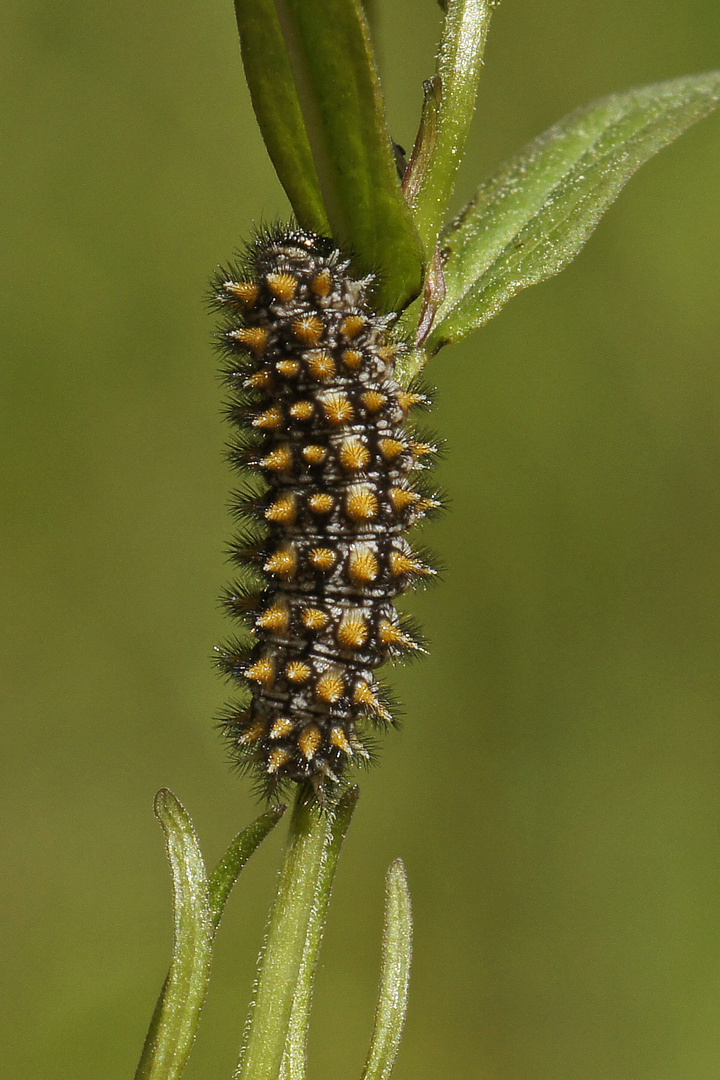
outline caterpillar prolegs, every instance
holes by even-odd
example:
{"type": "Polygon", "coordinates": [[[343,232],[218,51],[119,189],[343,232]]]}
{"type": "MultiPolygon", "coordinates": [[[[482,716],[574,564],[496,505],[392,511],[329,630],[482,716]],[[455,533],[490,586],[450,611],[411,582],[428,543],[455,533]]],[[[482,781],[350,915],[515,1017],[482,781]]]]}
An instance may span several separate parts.
{"type": "Polygon", "coordinates": [[[389,700],[374,671],[388,659],[420,649],[415,636],[396,609],[393,599],[435,572],[406,539],[407,530],[440,504],[421,479],[435,448],[416,434],[407,420],[409,412],[428,401],[418,390],[404,388],[395,377],[395,364],[407,347],[391,332],[395,317],[372,314],[365,296],[370,282],[349,277],[349,261],[330,239],[297,229],[279,228],[261,234],[248,248],[243,265],[219,273],[212,292],[225,318],[220,339],[229,360],[223,372],[231,394],[227,412],[237,431],[230,453],[232,463],[253,478],[232,502],[242,527],[231,556],[249,572],[250,581],[227,590],[225,605],[251,632],[220,649],[220,666],[245,689],[245,700],[230,706],[222,722],[238,763],[257,767],[269,792],[286,780],[310,783],[320,794],[341,777],[349,762],[369,757],[367,730],[394,722],[389,700]]]}

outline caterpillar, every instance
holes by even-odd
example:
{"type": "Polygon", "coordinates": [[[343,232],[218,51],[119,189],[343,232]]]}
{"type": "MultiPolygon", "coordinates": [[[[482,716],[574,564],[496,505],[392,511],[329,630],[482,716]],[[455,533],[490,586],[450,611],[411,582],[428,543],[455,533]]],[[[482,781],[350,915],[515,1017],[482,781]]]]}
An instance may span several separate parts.
{"type": "Polygon", "coordinates": [[[226,590],[224,606],[248,631],[219,649],[220,668],[244,689],[244,698],[228,707],[221,721],[237,764],[256,768],[266,794],[289,780],[310,785],[320,797],[341,779],[348,763],[372,757],[368,729],[395,723],[389,696],[374,674],[386,660],[418,652],[422,648],[412,627],[396,610],[394,599],[436,571],[405,537],[408,529],[441,504],[421,479],[436,449],[407,423],[408,414],[429,401],[417,386],[402,387],[394,372],[407,347],[392,331],[396,315],[379,316],[370,310],[366,296],[372,278],[357,280],[349,276],[350,261],[329,238],[289,226],[265,230],[250,243],[240,264],[218,272],[213,287],[214,305],[224,314],[219,340],[226,357],[223,375],[231,395],[226,409],[236,432],[229,453],[231,463],[252,478],[233,497],[233,510],[242,526],[231,547],[231,558],[242,566],[247,580],[226,590]]]}

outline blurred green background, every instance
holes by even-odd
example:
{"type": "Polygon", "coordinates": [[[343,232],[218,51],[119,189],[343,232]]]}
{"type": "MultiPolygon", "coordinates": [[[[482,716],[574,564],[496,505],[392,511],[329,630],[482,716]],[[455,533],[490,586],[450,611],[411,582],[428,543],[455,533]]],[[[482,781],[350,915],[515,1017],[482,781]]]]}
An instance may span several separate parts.
{"type": "MultiPolygon", "coordinates": [[[[448,444],[438,479],[450,492],[450,512],[424,532],[448,569],[440,586],[411,602],[432,643],[431,656],[393,678],[407,712],[405,731],[386,738],[381,767],[362,779],[362,797],[341,861],[314,1007],[310,1080],[360,1076],[375,1001],[385,868],[399,854],[407,861],[417,929],[411,1008],[396,1080],[716,1080],[720,1071],[720,266],[720,116],[692,130],[636,176],[579,260],[562,276],[517,298],[481,335],[436,357],[428,376],[440,391],[433,422],[448,444]]],[[[222,555],[229,528],[219,391],[203,299],[208,276],[258,220],[288,214],[252,120],[230,4],[5,0],[3,264],[3,490],[2,991],[0,1044],[8,1078],[131,1078],[170,947],[169,883],[152,794],[168,784],[191,810],[210,862],[257,810],[246,784],[230,773],[211,719],[226,696],[208,657],[228,628],[214,600],[229,574],[222,555]]],[[[609,91],[720,66],[720,10],[716,0],[505,2],[493,22],[472,151],[461,173],[458,207],[495,163],[574,107],[609,91]]],[[[188,1080],[230,1077],[281,847],[282,825],[245,871],[219,936],[214,980],[188,1080]]],[[[395,139],[409,148],[441,18],[433,0],[378,0],[382,57],[395,139]]]]}

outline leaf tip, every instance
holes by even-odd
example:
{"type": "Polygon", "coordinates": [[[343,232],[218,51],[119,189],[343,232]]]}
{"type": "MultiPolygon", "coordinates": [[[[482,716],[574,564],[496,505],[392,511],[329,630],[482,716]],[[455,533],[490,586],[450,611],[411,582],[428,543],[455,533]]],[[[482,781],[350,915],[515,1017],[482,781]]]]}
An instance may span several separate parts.
{"type": "Polygon", "coordinates": [[[154,798],[153,806],[156,817],[161,818],[169,810],[180,804],[170,789],[163,787],[158,790],[154,798]]]}
{"type": "Polygon", "coordinates": [[[349,809],[355,807],[360,797],[360,788],[358,784],[353,785],[345,791],[338,803],[338,808],[349,809]]]}

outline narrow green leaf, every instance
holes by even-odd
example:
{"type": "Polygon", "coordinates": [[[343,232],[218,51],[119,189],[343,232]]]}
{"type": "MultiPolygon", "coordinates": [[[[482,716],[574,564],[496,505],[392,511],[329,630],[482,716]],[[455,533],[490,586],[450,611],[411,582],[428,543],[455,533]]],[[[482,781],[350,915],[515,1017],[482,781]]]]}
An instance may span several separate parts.
{"type": "Polygon", "coordinates": [[[194,1040],[209,978],[214,927],[210,906],[208,881],[196,834],[188,814],[172,793],[162,788],[155,798],[155,812],[165,834],[172,875],[174,916],[174,940],[171,967],[152,1020],[136,1075],[136,1080],[176,1080],[181,1076],[194,1040]]]}
{"type": "Polygon", "coordinates": [[[403,862],[399,859],[390,866],[387,877],[386,908],[380,988],[373,1032],[367,1061],[361,1080],[387,1080],[391,1072],[399,1047],[406,1014],[412,947],[412,918],[410,897],[403,862]]]}
{"type": "Polygon", "coordinates": [[[400,185],[368,28],[360,0],[277,0],[277,7],[333,238],[353,252],[359,273],[377,272],[379,279],[375,300],[381,310],[399,310],[420,292],[422,274],[422,247],[400,185]]]}
{"type": "Polygon", "coordinates": [[[440,230],[445,220],[458,169],[464,154],[474,112],[485,44],[492,10],[498,0],[449,0],[438,57],[436,77],[427,85],[423,121],[404,186],[410,204],[415,212],[416,224],[428,258],[432,256],[440,230]]]}
{"type": "Polygon", "coordinates": [[[660,83],[604,99],[569,115],[535,140],[480,187],[471,203],[448,229],[444,237],[446,295],[427,346],[432,352],[487,322],[514,294],[559,272],[578,254],[603,213],[641,164],[720,104],[720,71],[660,83]]]}
{"type": "Polygon", "coordinates": [[[308,1032],[313,987],[317,964],[338,857],[359,796],[359,788],[355,786],[347,791],[339,801],[330,820],[324,860],[317,879],[312,917],[308,924],[300,968],[292,1005],[280,1080],[304,1080],[308,1032]]]}
{"type": "Polygon", "coordinates": [[[235,9],[245,72],[256,117],[270,157],[300,225],[305,228],[325,235],[330,231],[322,194],[282,32],[273,0],[235,0],[235,9]]]}
{"type": "Polygon", "coordinates": [[[251,855],[283,815],[285,807],[277,806],[270,809],[236,837],[208,882],[204,864],[193,825],[186,811],[171,792],[164,789],[156,795],[155,812],[165,833],[173,883],[173,904],[175,921],[173,954],[170,970],[154,1010],[135,1080],[171,1080],[182,1075],[196,1032],[209,978],[213,939],[221,918],[225,902],[240,872],[251,855]]]}
{"type": "Polygon", "coordinates": [[[246,1040],[236,1074],[243,1080],[278,1080],[286,1051],[293,1009],[305,1009],[305,997],[310,991],[314,967],[313,952],[319,945],[338,852],[358,796],[358,788],[347,791],[335,809],[324,812],[299,794],[292,816],[285,859],[262,953],[246,1040]],[[309,957],[312,963],[308,971],[304,966],[309,957]]]}
{"type": "Polygon", "coordinates": [[[210,908],[214,931],[218,926],[229,894],[241,871],[250,857],[285,813],[286,806],[278,805],[271,808],[235,837],[227,851],[209,879],[209,892],[210,908]]]}

